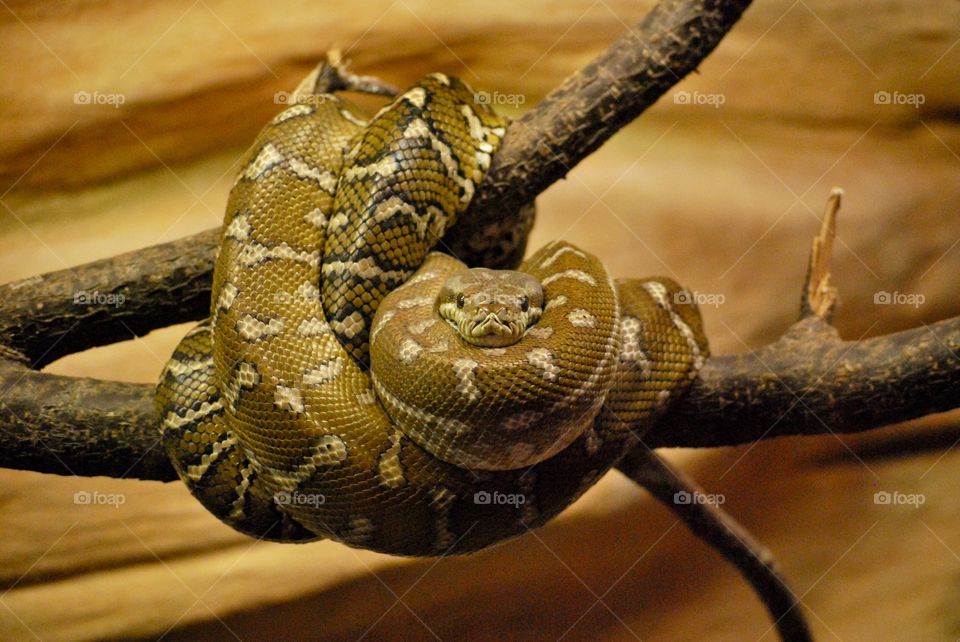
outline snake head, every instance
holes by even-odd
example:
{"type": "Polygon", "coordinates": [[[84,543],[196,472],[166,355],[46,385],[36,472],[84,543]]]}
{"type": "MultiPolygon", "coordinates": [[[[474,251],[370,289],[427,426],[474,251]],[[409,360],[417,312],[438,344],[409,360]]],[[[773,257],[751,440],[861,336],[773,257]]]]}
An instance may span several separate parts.
{"type": "Polygon", "coordinates": [[[436,308],[440,316],[454,328],[466,342],[481,347],[505,347],[518,342],[529,327],[536,323],[542,312],[544,298],[542,286],[538,280],[526,273],[510,270],[492,270],[484,268],[472,268],[449,277],[438,295],[436,308]]]}

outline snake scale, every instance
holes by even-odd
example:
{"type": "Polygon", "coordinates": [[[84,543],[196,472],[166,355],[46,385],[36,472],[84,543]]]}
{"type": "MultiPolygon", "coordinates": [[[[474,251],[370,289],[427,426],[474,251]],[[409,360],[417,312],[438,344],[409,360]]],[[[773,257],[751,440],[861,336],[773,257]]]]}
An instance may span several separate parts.
{"type": "MultiPolygon", "coordinates": [[[[397,96],[368,121],[322,82],[332,69],[325,63],[300,84],[292,104],[265,126],[246,156],[229,199],[214,276],[210,316],[185,335],[163,372],[156,395],[164,447],[189,490],[218,518],[250,536],[288,542],[331,538],[350,545],[398,555],[437,555],[475,551],[540,526],[571,504],[623,457],[694,378],[708,351],[699,313],[688,292],[668,279],[613,280],[597,258],[567,242],[553,242],[531,255],[515,272],[472,269],[440,251],[439,240],[465,213],[507,125],[460,80],[434,73],[397,96]]],[[[350,82],[333,88],[365,89],[350,82]]]]}

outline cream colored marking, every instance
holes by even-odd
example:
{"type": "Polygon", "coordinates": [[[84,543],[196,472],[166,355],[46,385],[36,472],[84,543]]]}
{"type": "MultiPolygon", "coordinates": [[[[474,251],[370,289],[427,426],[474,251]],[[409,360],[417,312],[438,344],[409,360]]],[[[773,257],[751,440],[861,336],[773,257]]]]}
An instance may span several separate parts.
{"type": "Polygon", "coordinates": [[[631,316],[625,316],[621,321],[622,347],[620,355],[620,360],[626,362],[634,362],[639,364],[645,376],[649,376],[650,366],[650,360],[643,351],[641,347],[641,336],[642,326],[641,322],[638,318],[631,316]]]}
{"type": "Polygon", "coordinates": [[[274,469],[273,474],[275,480],[282,490],[294,490],[304,481],[312,477],[317,469],[323,467],[331,467],[339,464],[346,460],[348,453],[346,445],[341,437],[334,435],[322,435],[309,454],[304,458],[303,463],[298,464],[293,471],[281,471],[274,469]]]}
{"type": "Polygon", "coordinates": [[[231,283],[225,283],[221,289],[217,307],[221,311],[228,311],[232,305],[239,291],[235,285],[231,283]]]}
{"type": "Polygon", "coordinates": [[[340,112],[341,116],[348,121],[360,127],[367,127],[368,122],[358,117],[348,110],[346,109],[341,109],[340,112]]]}
{"type": "Polygon", "coordinates": [[[670,303],[667,289],[663,284],[651,281],[642,285],[650,295],[670,316],[672,323],[684,337],[693,357],[693,367],[688,375],[693,379],[704,364],[704,357],[694,334],[690,327],[674,309],[670,303]]]}
{"type": "Polygon", "coordinates": [[[200,371],[214,367],[212,354],[202,359],[198,360],[181,361],[172,359],[165,365],[165,372],[170,374],[175,377],[179,377],[184,375],[188,375],[200,371]]]}
{"type": "Polygon", "coordinates": [[[243,242],[248,239],[251,228],[247,214],[236,214],[232,219],[226,229],[225,236],[243,242]]]}
{"type": "Polygon", "coordinates": [[[331,172],[310,166],[299,158],[292,157],[288,159],[288,163],[292,171],[298,178],[315,181],[323,191],[331,195],[335,193],[337,182],[337,176],[331,172]]]}
{"type": "Polygon", "coordinates": [[[671,393],[671,389],[662,389],[657,394],[657,406],[662,407],[668,400],[671,393]]]}
{"type": "Polygon", "coordinates": [[[349,531],[342,536],[345,543],[353,545],[361,545],[367,543],[372,537],[376,529],[371,520],[365,517],[358,516],[351,519],[348,526],[349,531]]]}
{"type": "Polygon", "coordinates": [[[433,78],[443,85],[449,87],[451,83],[450,78],[446,74],[439,72],[435,72],[428,75],[433,78]]]}
{"type": "Polygon", "coordinates": [[[245,496],[251,484],[251,478],[254,472],[255,468],[252,461],[248,461],[246,465],[241,467],[241,482],[234,488],[237,496],[233,503],[228,517],[236,522],[245,519],[245,513],[243,509],[245,496]]]}
{"type": "Polygon", "coordinates": [[[356,398],[358,403],[365,406],[371,406],[376,404],[376,397],[375,393],[372,389],[368,389],[361,392],[357,394],[356,398]]]}
{"type": "Polygon", "coordinates": [[[325,230],[328,223],[328,219],[322,208],[317,208],[304,216],[304,220],[309,224],[321,230],[325,230]]]}
{"type": "Polygon", "coordinates": [[[275,391],[274,403],[278,408],[299,414],[304,412],[304,406],[301,392],[297,389],[281,385],[277,385],[275,391]]]}
{"type": "Polygon", "coordinates": [[[367,165],[352,165],[345,170],[342,175],[344,180],[352,181],[358,179],[366,178],[372,176],[386,177],[398,170],[399,166],[391,155],[386,155],[367,165]]]}
{"type": "Polygon", "coordinates": [[[244,178],[250,180],[254,180],[258,178],[271,168],[279,164],[284,160],[283,157],[274,145],[267,143],[261,149],[256,157],[243,171],[238,178],[244,178]]]}
{"type": "Polygon", "coordinates": [[[556,379],[558,372],[558,368],[553,362],[553,355],[547,348],[534,348],[527,355],[527,361],[533,366],[542,370],[543,379],[552,380],[556,379]]]}
{"type": "Polygon", "coordinates": [[[321,385],[337,378],[342,371],[343,363],[343,356],[337,356],[314,368],[306,369],[303,374],[303,381],[304,385],[321,385]]]}
{"type": "Polygon", "coordinates": [[[430,270],[414,276],[403,284],[402,288],[407,289],[418,284],[437,278],[440,274],[438,272],[430,270]]]}
{"type": "Polygon", "coordinates": [[[433,136],[432,132],[426,122],[420,118],[416,118],[409,123],[403,133],[403,137],[408,139],[419,138],[429,138],[433,136]]]}
{"type": "Polygon", "coordinates": [[[372,279],[377,278],[388,281],[401,281],[409,275],[409,271],[399,270],[384,270],[378,266],[373,258],[368,256],[363,258],[358,261],[334,261],[324,264],[322,271],[324,275],[335,273],[344,273],[366,279],[372,279]]]}
{"type": "Polygon", "coordinates": [[[425,319],[412,324],[408,328],[409,332],[414,335],[420,335],[428,329],[437,323],[437,319],[425,319]]]}
{"type": "Polygon", "coordinates": [[[470,401],[475,401],[482,396],[480,390],[476,385],[474,379],[475,370],[479,364],[475,361],[470,359],[462,358],[454,361],[452,365],[454,373],[458,380],[456,387],[456,391],[463,395],[470,401]]]}
{"type": "Polygon", "coordinates": [[[286,109],[279,114],[271,121],[270,125],[277,125],[293,118],[311,114],[314,110],[311,105],[301,103],[292,106],[286,109]]]}
{"type": "Polygon", "coordinates": [[[544,311],[565,305],[568,299],[565,295],[559,295],[546,301],[544,305],[544,311]]]}
{"type": "Polygon", "coordinates": [[[366,322],[361,312],[355,311],[342,321],[336,320],[330,323],[330,325],[338,335],[351,339],[359,334],[364,329],[366,322]]]}
{"type": "Polygon", "coordinates": [[[481,146],[481,150],[475,153],[475,157],[478,168],[483,172],[485,172],[489,169],[492,158],[491,154],[486,152],[482,151],[482,143],[481,146]]]}
{"type": "Polygon", "coordinates": [[[329,326],[325,320],[312,316],[302,321],[297,329],[298,334],[305,337],[315,337],[330,334],[331,330],[329,326]]]}
{"type": "Polygon", "coordinates": [[[383,451],[378,461],[378,471],[380,478],[380,484],[390,488],[398,488],[407,483],[399,456],[401,447],[400,441],[402,434],[399,430],[395,430],[389,435],[390,446],[383,451]]]}
{"type": "Polygon", "coordinates": [[[386,325],[393,319],[396,314],[395,310],[388,310],[383,312],[371,332],[369,342],[372,345],[386,325]]]}
{"type": "Polygon", "coordinates": [[[400,345],[397,355],[399,360],[405,365],[411,365],[419,357],[423,350],[422,346],[411,338],[405,338],[400,345]]]}
{"type": "Polygon", "coordinates": [[[182,417],[172,410],[165,415],[162,425],[163,430],[170,429],[177,430],[215,413],[223,409],[222,401],[217,400],[212,402],[204,401],[198,409],[189,408],[182,417]]]}
{"type": "Polygon", "coordinates": [[[568,269],[561,272],[553,274],[545,278],[541,282],[542,286],[546,286],[562,278],[572,278],[592,286],[596,285],[595,279],[584,271],[576,269],[568,269]]]}
{"type": "Polygon", "coordinates": [[[374,213],[373,220],[376,222],[381,222],[392,218],[399,213],[404,213],[414,217],[418,216],[415,208],[409,203],[405,201],[399,196],[391,196],[391,197],[379,203],[374,213]]]}
{"type": "MultiPolygon", "coordinates": [[[[484,141],[485,138],[484,131],[481,121],[476,115],[470,105],[466,104],[462,104],[460,107],[460,112],[465,118],[468,125],[471,137],[479,141],[484,141]]],[[[485,149],[482,151],[492,151],[492,147],[491,149],[485,149]]]]}
{"type": "Polygon", "coordinates": [[[538,339],[542,340],[546,340],[550,338],[554,332],[553,328],[545,326],[544,327],[534,326],[526,331],[526,334],[538,339]]]}
{"type": "Polygon", "coordinates": [[[251,315],[247,314],[240,319],[237,323],[237,331],[241,338],[247,341],[257,341],[268,336],[274,336],[278,334],[283,330],[284,324],[282,319],[276,318],[271,319],[267,322],[264,322],[251,315]]]}
{"type": "Polygon", "coordinates": [[[431,346],[426,349],[430,353],[441,353],[447,351],[449,348],[446,338],[442,338],[431,346]]]}
{"type": "Polygon", "coordinates": [[[569,246],[563,246],[551,255],[541,262],[540,267],[542,268],[546,268],[553,264],[556,260],[565,254],[571,253],[582,259],[586,259],[587,258],[586,254],[581,251],[569,246]]]}
{"type": "Polygon", "coordinates": [[[495,135],[501,138],[505,135],[506,131],[507,130],[503,127],[493,127],[495,128],[490,128],[489,131],[495,135]]]}
{"type": "Polygon", "coordinates": [[[213,464],[220,458],[221,454],[229,452],[237,443],[236,437],[231,434],[226,438],[213,444],[210,453],[204,453],[201,457],[200,464],[186,466],[186,474],[189,479],[195,482],[199,482],[202,477],[213,464]]]}
{"type": "Polygon", "coordinates": [[[339,229],[347,226],[350,222],[349,218],[345,213],[341,212],[336,212],[334,216],[330,218],[329,223],[329,227],[332,229],[339,229]]]}
{"type": "Polygon", "coordinates": [[[256,242],[252,242],[244,245],[237,259],[243,267],[252,267],[267,260],[285,259],[315,267],[319,265],[320,251],[305,251],[299,252],[293,249],[285,242],[273,247],[269,247],[256,242]]]}
{"type": "Polygon", "coordinates": [[[435,298],[430,296],[422,296],[403,300],[394,303],[396,308],[404,310],[431,305],[435,302],[435,298]]]}
{"type": "Polygon", "coordinates": [[[492,356],[501,356],[507,353],[506,348],[486,348],[484,354],[492,356]]]}
{"type": "Polygon", "coordinates": [[[249,389],[257,385],[260,381],[260,377],[255,365],[249,362],[241,362],[238,367],[237,372],[237,380],[240,387],[249,389]]]}
{"type": "Polygon", "coordinates": [[[241,388],[252,388],[258,384],[260,379],[259,375],[254,364],[247,362],[241,362],[238,366],[233,376],[225,386],[223,391],[224,397],[228,404],[229,410],[235,410],[236,405],[240,392],[241,388]]]}
{"type": "Polygon", "coordinates": [[[401,99],[407,100],[409,102],[413,105],[419,108],[423,108],[426,100],[426,91],[421,87],[415,87],[401,96],[401,99]]]}
{"type": "Polygon", "coordinates": [[[311,282],[305,282],[300,285],[294,293],[297,301],[312,303],[319,302],[321,294],[319,288],[311,282]]]}
{"type": "Polygon", "coordinates": [[[596,324],[596,319],[590,312],[582,308],[578,308],[570,312],[567,316],[568,319],[571,324],[576,327],[586,327],[593,328],[596,324]]]}

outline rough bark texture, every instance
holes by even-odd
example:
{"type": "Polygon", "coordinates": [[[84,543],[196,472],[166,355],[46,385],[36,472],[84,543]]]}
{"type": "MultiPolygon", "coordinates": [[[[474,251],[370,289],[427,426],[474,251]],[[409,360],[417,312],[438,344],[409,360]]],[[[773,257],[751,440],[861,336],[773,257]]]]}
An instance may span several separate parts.
{"type": "Polygon", "coordinates": [[[208,313],[212,270],[220,230],[213,229],[187,238],[79,266],[0,286],[0,345],[11,347],[20,352],[33,368],[40,368],[65,355],[131,338],[169,324],[203,318],[208,313]]]}
{"type": "MultiPolygon", "coordinates": [[[[749,0],[667,0],[660,3],[637,25],[581,70],[569,77],[522,117],[510,125],[508,132],[473,200],[469,214],[449,231],[444,241],[451,251],[469,263],[498,265],[491,257],[486,246],[477,247],[466,244],[461,239],[475,238],[477,229],[521,227],[520,208],[533,199],[655,102],[670,88],[695,69],[717,45],[750,4],[749,0]]],[[[506,263],[517,263],[522,256],[507,257],[506,263]]]]}
{"type": "Polygon", "coordinates": [[[815,317],[795,324],[780,340],[754,353],[709,358],[685,398],[644,438],[649,447],[706,447],[731,445],[788,435],[858,432],[960,407],[960,320],[952,319],[915,329],[861,341],[841,341],[830,326],[815,317]]]}

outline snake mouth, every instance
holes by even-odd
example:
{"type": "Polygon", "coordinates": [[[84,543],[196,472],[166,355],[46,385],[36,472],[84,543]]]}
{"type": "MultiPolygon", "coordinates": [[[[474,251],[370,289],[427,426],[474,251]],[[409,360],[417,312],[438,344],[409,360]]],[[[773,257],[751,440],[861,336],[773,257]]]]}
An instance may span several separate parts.
{"type": "Polygon", "coordinates": [[[516,331],[512,324],[501,321],[496,314],[491,313],[478,320],[468,320],[459,328],[461,336],[469,343],[482,347],[503,347],[511,345],[520,340],[522,333],[516,331]]]}

